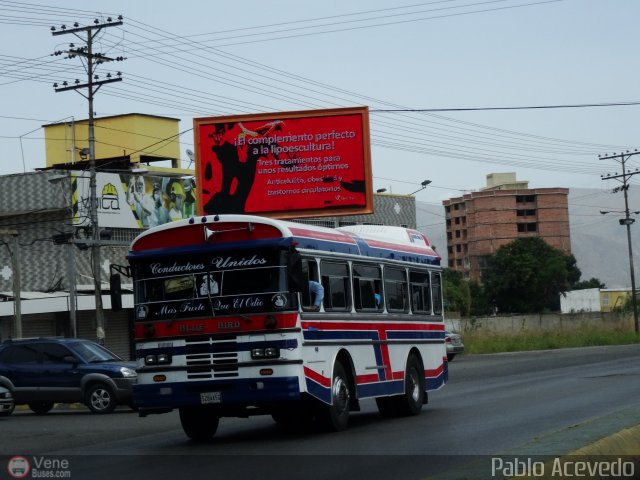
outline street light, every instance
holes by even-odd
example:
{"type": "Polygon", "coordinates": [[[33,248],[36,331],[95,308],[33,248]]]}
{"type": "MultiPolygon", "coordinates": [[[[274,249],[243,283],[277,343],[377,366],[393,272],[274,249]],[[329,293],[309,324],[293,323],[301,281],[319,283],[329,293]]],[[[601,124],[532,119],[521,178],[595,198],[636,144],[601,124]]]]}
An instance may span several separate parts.
{"type": "Polygon", "coordinates": [[[380,188],[376,190],[376,193],[383,193],[387,191],[387,189],[385,188],[380,188]]]}
{"type": "Polygon", "coordinates": [[[430,180],[423,180],[425,181],[421,182],[421,188],[409,194],[409,195],[413,195],[425,189],[432,181],[430,180]]]}

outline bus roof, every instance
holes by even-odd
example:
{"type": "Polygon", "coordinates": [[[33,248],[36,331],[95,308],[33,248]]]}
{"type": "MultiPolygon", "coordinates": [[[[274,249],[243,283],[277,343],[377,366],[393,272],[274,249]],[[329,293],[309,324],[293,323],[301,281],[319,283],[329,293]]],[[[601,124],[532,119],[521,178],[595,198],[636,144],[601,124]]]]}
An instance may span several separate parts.
{"type": "Polygon", "coordinates": [[[211,215],[178,221],[152,228],[140,234],[133,242],[131,248],[132,252],[153,249],[191,247],[206,243],[245,242],[270,238],[291,238],[294,245],[301,249],[341,253],[435,265],[439,265],[441,258],[430,245],[425,235],[417,230],[400,227],[375,225],[359,225],[331,228],[257,216],[231,214],[227,215],[211,215]],[[175,234],[177,229],[183,230],[179,236],[175,234]]]}

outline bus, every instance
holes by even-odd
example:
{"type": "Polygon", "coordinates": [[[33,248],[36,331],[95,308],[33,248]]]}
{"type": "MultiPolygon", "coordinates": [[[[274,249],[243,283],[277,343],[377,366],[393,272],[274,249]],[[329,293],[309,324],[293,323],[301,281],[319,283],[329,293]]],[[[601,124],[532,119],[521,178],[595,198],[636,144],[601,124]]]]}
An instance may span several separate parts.
{"type": "MultiPolygon", "coordinates": [[[[155,227],[140,234],[129,247],[127,272],[132,276],[134,300],[134,336],[138,376],[133,398],[141,416],[178,410],[184,433],[194,441],[207,441],[215,435],[221,417],[247,417],[265,413],[284,425],[312,425],[335,431],[347,428],[350,411],[358,411],[362,400],[373,398],[382,416],[418,415],[428,399],[428,393],[443,386],[448,378],[440,258],[420,231],[398,227],[367,225],[329,228],[256,216],[231,214],[196,217],[155,227]]],[[[118,292],[119,274],[114,275],[112,291],[118,292]]]]}

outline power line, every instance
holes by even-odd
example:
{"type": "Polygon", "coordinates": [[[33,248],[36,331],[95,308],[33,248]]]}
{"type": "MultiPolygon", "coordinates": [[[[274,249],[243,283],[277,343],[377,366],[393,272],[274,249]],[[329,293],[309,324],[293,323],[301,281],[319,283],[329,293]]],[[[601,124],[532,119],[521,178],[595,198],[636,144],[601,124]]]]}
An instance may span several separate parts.
{"type": "MultiPolygon", "coordinates": [[[[371,25],[367,25],[339,28],[317,32],[311,32],[287,35],[283,35],[275,37],[226,43],[217,44],[216,47],[223,47],[278,40],[349,31],[378,27],[402,24],[430,20],[434,20],[483,13],[527,7],[560,2],[565,0],[545,0],[529,3],[461,12],[418,18],[384,22],[371,25]]],[[[510,0],[488,0],[488,1],[472,3],[464,5],[451,7],[446,7],[429,10],[433,11],[490,4],[504,2],[510,0]]],[[[268,32],[260,34],[248,34],[228,37],[214,40],[214,41],[227,40],[232,40],[236,38],[270,34],[276,34],[300,29],[299,28],[268,32]]],[[[366,21],[361,19],[342,22],[337,22],[313,27],[313,28],[326,27],[342,24],[366,21]]],[[[388,16],[383,16],[378,18],[388,18],[388,16]]],[[[426,13],[424,12],[413,12],[416,13],[426,13]]]]}
{"type": "MultiPolygon", "coordinates": [[[[128,52],[146,54],[137,58],[148,60],[187,74],[230,86],[257,95],[262,99],[271,99],[306,108],[320,108],[350,105],[357,99],[372,104],[372,131],[377,136],[372,145],[376,147],[442,156],[483,163],[490,162],[495,155],[494,163],[504,164],[504,157],[519,155],[519,166],[557,171],[560,164],[570,165],[576,172],[590,174],[593,164],[541,157],[522,156],[522,151],[568,155],[593,155],[589,148],[607,149],[613,147],[539,136],[481,125],[440,116],[433,113],[411,109],[302,77],[222,51],[187,37],[174,35],[132,20],[139,30],[124,32],[144,39],[143,43],[135,43],[127,39],[128,52]],[[187,52],[199,61],[195,62],[174,58],[159,62],[158,57],[179,51],[187,52]],[[386,115],[383,108],[377,109],[377,105],[394,107],[398,120],[383,121],[379,118],[386,115]],[[403,136],[410,145],[403,145],[390,139],[390,135],[403,136]],[[219,74],[212,74],[223,64],[229,69],[219,74]],[[472,144],[493,148],[469,150],[472,144]],[[152,32],[154,37],[140,35],[139,31],[152,32]],[[238,82],[238,71],[242,72],[242,82],[238,82]],[[184,47],[177,51],[175,45],[184,47]],[[434,144],[444,148],[434,149],[434,144]],[[415,113],[424,117],[416,118],[415,113]],[[517,150],[515,154],[508,153],[517,150]]],[[[189,89],[188,94],[180,95],[181,84],[167,90],[167,84],[139,76],[126,87],[114,88],[108,95],[142,103],[208,115],[214,110],[221,114],[279,110],[269,105],[258,105],[247,100],[222,97],[217,99],[208,92],[189,89]]],[[[107,34],[102,41],[110,48],[121,48],[122,38],[107,34]]],[[[334,16],[349,18],[374,12],[368,11],[334,16]]],[[[398,8],[407,8],[446,2],[427,2],[398,8]]],[[[510,8],[535,5],[547,2],[534,2],[527,4],[509,5],[510,8]]]]}
{"type": "Polygon", "coordinates": [[[631,106],[640,105],[640,101],[631,101],[627,102],[599,103],[576,104],[554,105],[525,106],[507,107],[480,107],[458,108],[442,108],[420,109],[377,109],[371,110],[371,112],[380,113],[386,113],[409,112],[417,113],[422,112],[450,112],[473,111],[511,110],[547,109],[554,109],[600,107],[625,106],[631,106]]]}

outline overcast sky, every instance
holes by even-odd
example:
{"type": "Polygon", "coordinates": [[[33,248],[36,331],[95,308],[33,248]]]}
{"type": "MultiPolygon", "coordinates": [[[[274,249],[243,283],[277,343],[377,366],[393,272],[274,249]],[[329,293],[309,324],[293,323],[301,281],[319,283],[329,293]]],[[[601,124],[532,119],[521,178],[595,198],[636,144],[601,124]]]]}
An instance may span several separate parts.
{"type": "MultiPolygon", "coordinates": [[[[638,105],[587,107],[583,105],[640,102],[637,56],[640,39],[640,3],[636,0],[495,0],[491,1],[447,0],[424,2],[373,0],[333,1],[277,0],[201,1],[41,0],[33,4],[0,0],[0,175],[19,173],[45,166],[43,124],[69,119],[87,119],[87,100],[75,91],[55,93],[52,83],[87,79],[80,61],[50,54],[80,40],[70,35],[52,36],[51,25],[86,25],[122,14],[125,25],[103,29],[97,39],[98,51],[113,57],[124,56],[126,61],[101,65],[99,75],[121,71],[123,81],[103,86],[97,94],[94,107],[97,117],[134,112],[179,117],[184,168],[189,165],[185,150],[193,148],[193,117],[367,105],[370,109],[374,187],[401,194],[414,192],[426,178],[433,182],[416,196],[421,201],[438,204],[444,199],[484,187],[489,172],[515,172],[519,180],[529,180],[531,187],[580,187],[610,189],[618,184],[599,178],[620,169],[616,162],[599,160],[598,155],[639,147],[638,105]],[[579,106],[574,108],[501,109],[494,108],[579,106]],[[483,109],[468,111],[427,111],[435,109],[483,109]]],[[[640,154],[627,163],[633,170],[640,164],[640,154]]]]}

